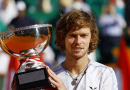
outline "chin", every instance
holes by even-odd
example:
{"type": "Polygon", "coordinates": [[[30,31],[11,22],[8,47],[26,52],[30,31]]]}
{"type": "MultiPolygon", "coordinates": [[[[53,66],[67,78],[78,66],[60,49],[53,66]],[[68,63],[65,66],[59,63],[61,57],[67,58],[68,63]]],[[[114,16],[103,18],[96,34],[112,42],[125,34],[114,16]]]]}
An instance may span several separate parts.
{"type": "Polygon", "coordinates": [[[81,58],[82,56],[83,58],[83,55],[77,54],[73,54],[72,56],[77,59],[81,58]]]}

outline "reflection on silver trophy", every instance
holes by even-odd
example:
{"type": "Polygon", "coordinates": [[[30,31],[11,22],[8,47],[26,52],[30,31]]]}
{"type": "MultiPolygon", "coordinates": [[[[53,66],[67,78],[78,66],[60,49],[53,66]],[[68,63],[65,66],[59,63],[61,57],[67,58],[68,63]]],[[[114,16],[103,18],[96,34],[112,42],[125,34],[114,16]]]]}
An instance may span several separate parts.
{"type": "Polygon", "coordinates": [[[43,87],[41,88],[51,87],[51,84],[48,79],[48,75],[46,70],[43,65],[43,63],[40,59],[40,53],[46,48],[50,41],[51,37],[52,30],[52,26],[49,24],[37,24],[35,25],[34,25],[18,28],[6,31],[1,33],[0,36],[1,39],[0,40],[1,46],[4,51],[10,55],[15,57],[19,60],[20,64],[20,66],[17,73],[16,74],[16,78],[17,90],[21,90],[33,88],[38,88],[43,87]]]}

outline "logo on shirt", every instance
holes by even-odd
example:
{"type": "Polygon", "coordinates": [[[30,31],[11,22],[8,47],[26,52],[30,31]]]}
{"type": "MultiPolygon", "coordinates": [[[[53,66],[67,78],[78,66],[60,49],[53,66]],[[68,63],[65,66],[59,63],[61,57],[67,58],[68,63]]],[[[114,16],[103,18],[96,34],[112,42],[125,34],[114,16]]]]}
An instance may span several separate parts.
{"type": "Polygon", "coordinates": [[[96,90],[97,88],[98,87],[93,87],[89,86],[91,90],[96,90]]]}

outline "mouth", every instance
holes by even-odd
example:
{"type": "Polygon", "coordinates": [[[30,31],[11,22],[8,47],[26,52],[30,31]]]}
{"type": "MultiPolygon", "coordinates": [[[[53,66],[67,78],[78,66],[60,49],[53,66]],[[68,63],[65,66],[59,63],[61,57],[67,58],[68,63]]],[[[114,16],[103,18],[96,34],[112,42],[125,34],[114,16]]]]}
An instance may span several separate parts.
{"type": "Polygon", "coordinates": [[[84,48],[78,47],[72,47],[72,50],[76,52],[78,52],[82,50],[84,48]]]}

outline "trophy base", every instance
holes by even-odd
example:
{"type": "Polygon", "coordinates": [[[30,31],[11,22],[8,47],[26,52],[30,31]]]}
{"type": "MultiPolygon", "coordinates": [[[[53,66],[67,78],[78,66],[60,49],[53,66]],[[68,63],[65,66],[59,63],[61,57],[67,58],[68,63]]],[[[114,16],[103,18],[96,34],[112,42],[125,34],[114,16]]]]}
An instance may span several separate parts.
{"type": "Polygon", "coordinates": [[[37,69],[25,72],[19,73],[16,74],[16,78],[17,90],[24,90],[34,88],[40,88],[40,87],[44,88],[48,88],[52,87],[52,86],[48,78],[48,74],[46,70],[46,68],[40,68],[42,69],[37,69]]]}

